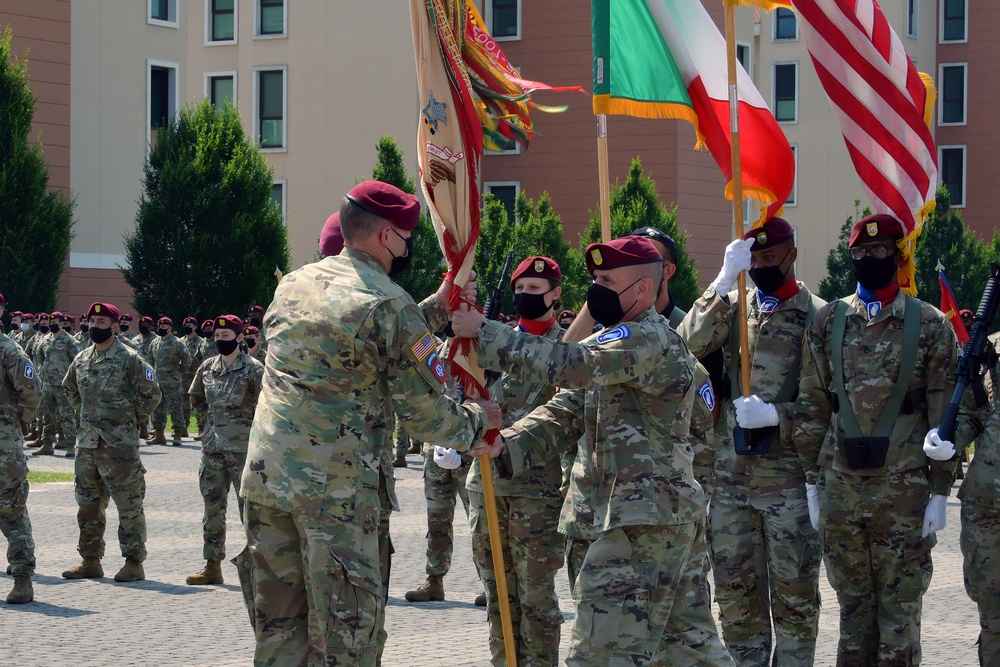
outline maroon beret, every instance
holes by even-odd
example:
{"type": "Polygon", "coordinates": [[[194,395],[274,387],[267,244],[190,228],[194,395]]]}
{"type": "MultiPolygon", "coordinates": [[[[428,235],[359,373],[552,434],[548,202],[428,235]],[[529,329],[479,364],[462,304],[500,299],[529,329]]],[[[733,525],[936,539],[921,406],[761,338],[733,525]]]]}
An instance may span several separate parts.
{"type": "Polygon", "coordinates": [[[969,317],[975,317],[975,313],[971,310],[969,309],[961,309],[958,314],[962,317],[968,316],[969,317]]]}
{"type": "Polygon", "coordinates": [[[561,284],[562,275],[559,265],[553,260],[547,257],[541,256],[534,256],[526,259],[519,264],[513,273],[510,282],[510,288],[513,293],[515,287],[515,283],[519,278],[526,277],[536,277],[543,278],[554,281],[561,284]]]}
{"type": "Polygon", "coordinates": [[[562,319],[568,317],[575,318],[576,314],[573,310],[565,309],[558,314],[558,319],[562,319]]]}
{"type": "Polygon", "coordinates": [[[39,312],[36,316],[37,319],[47,319],[49,318],[49,314],[44,312],[39,312]]]}
{"type": "Polygon", "coordinates": [[[416,228],[419,220],[420,207],[418,198],[399,189],[389,184],[373,180],[360,182],[347,193],[347,198],[354,203],[369,212],[388,220],[401,229],[411,231],[416,228]]]}
{"type": "Polygon", "coordinates": [[[652,243],[644,237],[626,236],[613,240],[608,243],[595,243],[588,245],[585,251],[585,259],[588,272],[592,277],[596,269],[607,270],[625,266],[659,262],[663,262],[660,254],[652,243]]]}
{"type": "Polygon", "coordinates": [[[23,313],[22,318],[22,320],[36,320],[35,315],[29,312],[27,313],[23,313]]]}
{"type": "Polygon", "coordinates": [[[196,318],[192,316],[189,316],[184,318],[182,322],[182,326],[190,324],[196,326],[199,324],[196,318]]]}
{"type": "Polygon", "coordinates": [[[62,313],[59,311],[54,311],[49,315],[50,319],[58,320],[62,317],[62,313]]]}
{"type": "Polygon", "coordinates": [[[14,311],[10,314],[12,318],[15,317],[22,317],[24,314],[20,311],[14,311]]]}
{"type": "Polygon", "coordinates": [[[210,319],[206,320],[201,323],[200,328],[203,330],[211,327],[212,328],[214,329],[214,321],[210,319]]]}
{"type": "Polygon", "coordinates": [[[898,240],[905,237],[905,231],[899,220],[889,214],[876,214],[862,218],[853,225],[848,246],[853,248],[856,244],[881,240],[898,240]]]}
{"type": "Polygon", "coordinates": [[[252,305],[248,310],[248,314],[258,313],[262,314],[265,312],[263,307],[259,305],[252,305]]]}
{"type": "Polygon", "coordinates": [[[246,335],[255,335],[260,333],[259,327],[254,326],[246,326],[242,332],[246,335]]]}
{"type": "Polygon", "coordinates": [[[172,327],[173,325],[172,319],[166,316],[164,316],[158,319],[157,321],[157,325],[164,324],[169,326],[172,327]]]}
{"type": "Polygon", "coordinates": [[[149,316],[141,316],[139,322],[141,324],[145,323],[150,325],[154,324],[154,323],[153,319],[149,316]]]}
{"type": "Polygon", "coordinates": [[[220,316],[214,319],[214,330],[223,330],[227,329],[239,334],[243,332],[243,322],[238,316],[229,314],[220,316]]]}
{"type": "Polygon", "coordinates": [[[87,317],[88,317],[86,313],[84,313],[80,315],[80,319],[81,321],[87,319],[87,317]]]}
{"type": "Polygon", "coordinates": [[[101,302],[96,302],[91,304],[87,314],[88,319],[98,316],[107,317],[117,321],[120,316],[119,310],[112,304],[101,302]]]}
{"type": "Polygon", "coordinates": [[[779,217],[772,217],[761,226],[750,230],[742,237],[746,240],[754,239],[754,244],[750,247],[751,251],[760,251],[774,246],[784,242],[794,237],[794,231],[790,224],[785,220],[779,217]]]}
{"type": "Polygon", "coordinates": [[[340,220],[339,211],[330,216],[327,220],[321,232],[319,240],[319,247],[321,254],[325,257],[335,256],[340,254],[344,247],[344,241],[340,225],[340,220]]]}
{"type": "Polygon", "coordinates": [[[119,321],[123,321],[132,322],[134,319],[132,314],[128,313],[124,313],[119,316],[119,321]]]}
{"type": "Polygon", "coordinates": [[[64,314],[60,316],[60,321],[64,323],[75,323],[75,319],[74,316],[68,314],[64,314]]]}

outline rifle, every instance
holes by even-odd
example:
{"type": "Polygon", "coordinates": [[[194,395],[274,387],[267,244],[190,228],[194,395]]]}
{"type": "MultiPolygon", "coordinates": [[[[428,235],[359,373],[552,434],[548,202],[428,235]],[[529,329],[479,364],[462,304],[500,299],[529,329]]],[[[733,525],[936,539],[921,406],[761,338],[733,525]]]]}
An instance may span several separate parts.
{"type": "Polygon", "coordinates": [[[959,407],[966,387],[971,384],[975,395],[977,407],[982,407],[987,399],[982,379],[984,374],[995,361],[996,353],[988,342],[989,330],[1000,307],[1000,264],[991,261],[991,275],[988,281],[976,314],[969,341],[966,345],[957,363],[955,372],[956,386],[939,428],[939,434],[942,440],[954,441],[954,434],[959,407]]]}
{"type": "MultiPolygon", "coordinates": [[[[500,314],[500,309],[502,304],[504,291],[506,289],[508,277],[514,256],[514,250],[510,250],[507,254],[504,265],[497,284],[488,297],[484,309],[484,314],[488,320],[497,320],[500,314]]],[[[494,371],[487,371],[485,375],[485,386],[488,387],[494,383],[501,373],[494,371]]]]}

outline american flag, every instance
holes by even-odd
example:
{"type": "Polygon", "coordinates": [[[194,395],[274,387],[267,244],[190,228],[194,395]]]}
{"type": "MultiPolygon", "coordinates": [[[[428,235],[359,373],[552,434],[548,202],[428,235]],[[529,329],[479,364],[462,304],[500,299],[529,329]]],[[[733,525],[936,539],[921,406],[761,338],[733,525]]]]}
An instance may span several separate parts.
{"type": "Polygon", "coordinates": [[[435,342],[429,333],[428,333],[412,346],[411,350],[417,360],[421,362],[424,361],[435,348],[435,342]]]}

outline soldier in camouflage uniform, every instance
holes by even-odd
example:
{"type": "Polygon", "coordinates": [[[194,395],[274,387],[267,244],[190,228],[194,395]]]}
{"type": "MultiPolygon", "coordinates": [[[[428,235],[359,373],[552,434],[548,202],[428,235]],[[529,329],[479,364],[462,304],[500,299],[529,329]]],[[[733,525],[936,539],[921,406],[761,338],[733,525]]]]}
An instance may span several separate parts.
{"type": "Polygon", "coordinates": [[[141,316],[138,325],[138,336],[136,340],[136,351],[148,362],[152,363],[151,346],[158,339],[153,330],[155,324],[152,318],[148,316],[141,316]]]}
{"type": "Polygon", "coordinates": [[[134,320],[133,315],[126,313],[122,313],[119,319],[119,334],[122,340],[131,347],[135,348],[137,332],[132,330],[132,324],[134,320]]]}
{"type": "Polygon", "coordinates": [[[156,339],[150,345],[150,360],[155,370],[162,397],[152,414],[153,438],[146,441],[146,445],[162,445],[167,443],[164,432],[168,411],[173,425],[172,446],[181,446],[181,437],[185,424],[183,417],[182,395],[183,374],[190,364],[190,356],[183,343],[173,335],[173,325],[170,317],[162,317],[157,321],[156,339]]]}
{"type": "MultiPolygon", "coordinates": [[[[67,458],[73,458],[75,447],[76,420],[62,383],[70,364],[81,349],[74,339],[63,328],[57,328],[37,347],[36,360],[39,375],[42,382],[42,394],[41,403],[48,418],[42,423],[41,446],[34,454],[39,455],[54,454],[54,447],[67,450],[67,458]]],[[[54,312],[53,317],[60,321],[63,316],[54,312]]]]}
{"type": "MultiPolygon", "coordinates": [[[[444,396],[444,369],[436,355],[430,331],[444,328],[448,314],[444,306],[452,286],[446,282],[425,304],[430,323],[408,294],[389,278],[404,269],[412,252],[409,238],[419,219],[418,199],[382,182],[366,181],[352,188],[339,210],[347,248],[341,255],[324,259],[286,275],[277,288],[264,322],[270,357],[251,433],[248,457],[241,484],[253,571],[256,618],[255,665],[318,664],[369,667],[376,663],[383,583],[379,565],[379,466],[386,437],[383,429],[372,429],[385,421],[384,412],[388,399],[410,431],[426,440],[466,451],[500,422],[499,410],[490,400],[458,404],[444,396]]],[[[464,297],[474,300],[474,291],[466,289],[464,297]]]]}
{"type": "Polygon", "coordinates": [[[22,311],[13,311],[10,315],[10,322],[11,320],[10,328],[7,334],[9,338],[15,342],[21,331],[21,326],[23,314],[22,311]]]}
{"type": "Polygon", "coordinates": [[[266,352],[267,346],[266,333],[263,321],[265,310],[261,305],[254,305],[249,308],[246,320],[243,326],[253,326],[257,328],[260,335],[257,341],[258,346],[261,348],[261,351],[266,352]]]}
{"type": "Polygon", "coordinates": [[[147,419],[161,396],[153,370],[135,351],[121,343],[113,334],[118,325],[118,311],[112,304],[93,303],[88,312],[94,345],[78,354],[71,364],[64,381],[70,402],[79,414],[75,468],[75,494],[79,507],[77,517],[80,533],[78,549],[83,562],[62,573],[66,579],[103,578],[101,562],[105,550],[104,533],[106,522],[105,512],[109,499],[115,502],[119,518],[119,542],[126,563],[115,576],[115,581],[128,582],[144,579],[143,561],[146,557],[146,524],[143,509],[145,489],[144,468],[140,460],[137,425],[147,419]]]}
{"type": "Polygon", "coordinates": [[[507,452],[498,467],[517,474],[569,450],[579,438],[593,481],[589,496],[598,537],[589,548],[576,583],[576,616],[566,665],[701,664],[732,665],[712,620],[705,577],[705,498],[692,472],[693,451],[688,441],[690,413],[695,398],[694,359],[685,344],[653,306],[662,276],[662,259],[648,239],[625,237],[603,244],[591,244],[585,251],[587,267],[595,281],[588,290],[588,311],[607,329],[579,343],[562,343],[513,331],[473,311],[459,310],[451,318],[457,336],[478,337],[478,362],[486,369],[499,369],[527,381],[541,381],[561,387],[550,401],[502,432],[501,446],[489,448],[492,456],[507,452]]]}
{"type": "Polygon", "coordinates": [[[777,665],[811,665],[814,660],[820,608],[819,571],[822,554],[817,532],[810,524],[804,473],[792,440],[792,411],[799,380],[803,337],[810,318],[826,303],[814,296],[794,275],[795,247],[793,230],[785,220],[775,217],[728,246],[721,274],[693,306],[677,330],[697,358],[722,349],[729,368],[730,399],[725,401],[715,449],[716,490],[710,509],[711,552],[724,641],[737,666],[766,667],[774,661],[777,665]],[[746,269],[757,287],[749,293],[748,336],[751,355],[751,398],[743,399],[739,379],[738,294],[732,290],[737,275],[746,269]],[[766,428],[772,440],[748,451],[734,443],[733,428],[766,428]],[[775,641],[772,647],[772,616],[775,641]]]}
{"type": "Polygon", "coordinates": [[[182,404],[183,426],[180,430],[180,437],[189,437],[187,427],[190,422],[192,411],[191,397],[188,391],[194,378],[195,373],[205,359],[203,352],[205,347],[212,343],[204,340],[198,334],[198,321],[193,317],[189,316],[182,321],[182,331],[184,335],[179,338],[188,354],[190,362],[182,377],[182,404]]]}
{"type": "Polygon", "coordinates": [[[205,410],[208,418],[202,442],[202,458],[199,470],[199,484],[205,507],[203,525],[205,569],[185,579],[188,585],[220,584],[224,582],[220,564],[225,555],[226,514],[230,485],[236,491],[241,521],[243,517],[243,501],[239,494],[239,484],[245,462],[251,424],[264,370],[263,365],[238,349],[243,328],[241,320],[236,315],[225,315],[215,319],[214,345],[221,353],[202,363],[196,371],[189,390],[192,406],[197,410],[205,410]]]}
{"type": "MultiPolygon", "coordinates": [[[[41,312],[36,315],[36,319],[32,327],[33,334],[22,346],[25,351],[37,367],[37,353],[39,345],[49,336],[49,313],[41,312]]],[[[41,403],[35,413],[35,417],[30,427],[32,432],[27,436],[26,446],[35,448],[42,446],[41,433],[43,424],[47,421],[48,415],[41,403]]]]}
{"type": "MultiPolygon", "coordinates": [[[[957,339],[949,321],[937,308],[902,293],[896,271],[912,262],[896,249],[905,232],[897,219],[881,214],[859,220],[852,229],[849,246],[858,285],[857,293],[833,302],[816,313],[806,337],[799,394],[793,414],[793,440],[800,453],[807,480],[811,519],[819,527],[828,577],[840,603],[839,665],[920,664],[920,603],[932,577],[931,549],[936,542],[934,532],[944,527],[946,502],[957,470],[954,461],[929,460],[920,446],[931,425],[939,425],[953,392],[957,339]],[[912,347],[903,344],[907,330],[915,333],[912,347]],[[836,327],[838,309],[843,315],[842,327],[836,327]]],[[[959,424],[956,441],[967,445],[971,429],[965,417],[959,424]]]]}
{"type": "Polygon", "coordinates": [[[244,338],[247,348],[247,353],[263,364],[266,358],[265,348],[259,344],[261,339],[260,331],[258,327],[254,326],[245,326],[243,330],[244,338]]]}
{"type": "MultiPolygon", "coordinates": [[[[26,506],[29,489],[26,459],[22,449],[23,439],[23,424],[29,422],[41,398],[34,366],[22,348],[0,332],[0,529],[8,542],[7,556],[10,574],[14,576],[14,587],[6,599],[7,604],[21,604],[34,601],[31,579],[35,568],[34,544],[31,525],[26,506]]],[[[0,294],[0,317],[6,306],[5,299],[0,294]]]]}

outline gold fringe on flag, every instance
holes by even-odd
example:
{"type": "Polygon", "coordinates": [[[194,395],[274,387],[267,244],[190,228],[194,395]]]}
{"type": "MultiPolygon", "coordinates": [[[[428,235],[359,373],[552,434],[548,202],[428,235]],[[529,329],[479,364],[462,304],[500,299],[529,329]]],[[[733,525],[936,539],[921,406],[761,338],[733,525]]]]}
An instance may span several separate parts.
{"type": "Polygon", "coordinates": [[[775,9],[781,8],[793,10],[791,1],[773,0],[723,0],[723,5],[736,6],[753,7],[762,8],[769,12],[775,9]]]}
{"type": "Polygon", "coordinates": [[[931,126],[933,113],[937,97],[937,91],[935,83],[933,79],[930,75],[923,72],[918,73],[927,91],[927,95],[924,108],[924,122],[929,127],[931,126]]]}
{"type": "Polygon", "coordinates": [[[697,115],[693,108],[684,104],[640,101],[621,98],[615,98],[608,94],[592,95],[594,115],[624,115],[649,119],[672,119],[688,121],[694,125],[696,134],[696,141],[695,150],[703,150],[705,146],[704,138],[699,128],[699,124],[697,115]]]}

